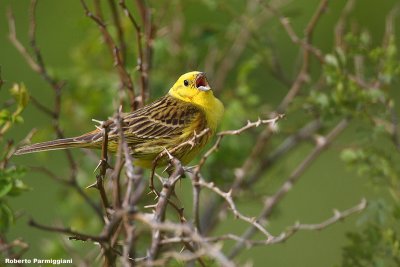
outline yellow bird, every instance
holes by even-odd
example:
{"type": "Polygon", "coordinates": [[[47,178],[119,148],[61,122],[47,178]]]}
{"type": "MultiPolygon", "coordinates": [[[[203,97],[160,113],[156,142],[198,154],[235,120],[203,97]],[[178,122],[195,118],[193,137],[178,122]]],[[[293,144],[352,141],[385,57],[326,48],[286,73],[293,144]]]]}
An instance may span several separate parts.
{"type": "MultiPolygon", "coordinates": [[[[135,159],[135,165],[147,168],[151,168],[156,157],[166,149],[169,151],[175,148],[180,144],[193,138],[195,133],[199,133],[208,128],[208,132],[197,140],[197,145],[193,147],[189,145],[183,146],[178,149],[172,154],[186,164],[190,162],[200,151],[210,139],[222,118],[224,110],[223,104],[214,96],[204,72],[193,71],[182,75],[172,87],[167,95],[133,112],[123,114],[121,123],[127,143],[130,148],[135,159]]],[[[72,148],[81,148],[100,149],[103,141],[103,134],[101,129],[97,129],[91,132],[75,137],[56,140],[24,146],[16,151],[16,155],[52,150],[72,148]]],[[[108,151],[117,152],[119,137],[117,126],[110,119],[108,138],[108,151]]],[[[158,166],[164,165],[168,162],[165,159],[159,162],[158,166]]]]}

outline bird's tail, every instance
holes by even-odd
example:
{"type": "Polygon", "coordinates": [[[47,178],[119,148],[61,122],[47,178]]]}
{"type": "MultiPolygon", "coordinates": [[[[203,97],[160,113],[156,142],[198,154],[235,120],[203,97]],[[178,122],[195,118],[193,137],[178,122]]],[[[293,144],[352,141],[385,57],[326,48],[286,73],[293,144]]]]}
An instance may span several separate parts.
{"type": "Polygon", "coordinates": [[[34,144],[21,147],[13,154],[18,155],[39,152],[43,151],[56,150],[72,148],[80,148],[89,147],[90,145],[91,144],[82,140],[79,140],[79,138],[66,138],[64,139],[58,139],[56,140],[39,143],[34,144]]]}

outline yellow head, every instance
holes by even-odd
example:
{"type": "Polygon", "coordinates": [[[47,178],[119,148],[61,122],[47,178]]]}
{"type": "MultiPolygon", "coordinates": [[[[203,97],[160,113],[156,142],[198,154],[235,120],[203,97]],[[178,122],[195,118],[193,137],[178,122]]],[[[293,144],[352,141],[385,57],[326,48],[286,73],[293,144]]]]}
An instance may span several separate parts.
{"type": "Polygon", "coordinates": [[[223,105],[218,99],[214,97],[212,90],[209,85],[206,77],[205,72],[193,71],[182,75],[172,87],[169,92],[170,95],[174,97],[184,101],[189,102],[201,108],[205,111],[212,128],[216,127],[216,126],[222,117],[224,109],[223,105]]]}
{"type": "Polygon", "coordinates": [[[194,71],[182,75],[173,86],[170,90],[169,94],[184,101],[189,102],[194,102],[197,98],[207,96],[205,95],[211,94],[212,96],[212,92],[205,75],[206,74],[202,72],[194,71]]]}

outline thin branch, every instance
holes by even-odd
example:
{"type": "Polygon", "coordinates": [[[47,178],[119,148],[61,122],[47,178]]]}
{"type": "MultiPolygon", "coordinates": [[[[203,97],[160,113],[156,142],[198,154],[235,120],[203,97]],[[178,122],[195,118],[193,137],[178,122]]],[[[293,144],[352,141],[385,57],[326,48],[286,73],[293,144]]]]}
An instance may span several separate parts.
{"type": "MultiPolygon", "coordinates": [[[[103,18],[99,0],[94,0],[94,4],[96,15],[91,12],[86,4],[85,0],[80,0],[81,3],[86,15],[91,19],[97,24],[99,28],[105,43],[106,43],[111,55],[114,60],[114,64],[117,70],[121,83],[126,89],[130,102],[131,109],[134,110],[136,109],[135,100],[135,94],[134,85],[130,76],[126,70],[123,64],[123,59],[122,61],[120,50],[114,41],[111,35],[108,30],[103,18]]],[[[122,99],[120,99],[120,105],[122,105],[122,99]]]]}
{"type": "Polygon", "coordinates": [[[30,100],[33,105],[38,109],[41,111],[54,119],[56,119],[58,115],[57,113],[52,110],[41,103],[39,103],[41,102],[34,97],[35,96],[30,95],[30,100]]]}
{"type": "MultiPolygon", "coordinates": [[[[314,148],[305,158],[293,171],[288,178],[276,192],[275,194],[270,197],[268,197],[260,214],[256,220],[263,220],[269,217],[273,210],[276,205],[283,199],[290,190],[299,179],[304,172],[315,160],[336,138],[348,125],[348,119],[343,119],[324,137],[319,137],[314,148]]],[[[235,257],[243,248],[245,244],[238,242],[229,254],[231,258],[235,257]]],[[[252,237],[256,232],[256,228],[253,226],[248,228],[242,236],[243,239],[248,239],[252,237]]]]}
{"type": "Polygon", "coordinates": [[[301,230],[314,231],[318,231],[326,228],[348,217],[353,214],[358,213],[364,210],[367,206],[367,202],[364,197],[360,202],[360,203],[355,206],[343,211],[335,210],[333,216],[320,223],[314,224],[302,224],[299,222],[297,222],[287,230],[283,232],[272,240],[271,244],[280,243],[285,241],[292,236],[297,232],[301,230]]]}
{"type": "MultiPolygon", "coordinates": [[[[29,248],[29,244],[25,243],[22,239],[16,239],[10,242],[9,242],[3,234],[0,234],[0,254],[2,254],[11,259],[20,259],[24,253],[26,253],[29,248]],[[18,247],[19,251],[15,251],[18,247]]],[[[25,266],[21,263],[17,263],[14,265],[19,266],[25,266]]]]}
{"type": "Polygon", "coordinates": [[[229,43],[229,47],[222,50],[224,53],[221,57],[222,59],[215,71],[214,90],[218,92],[223,88],[229,73],[235,65],[236,62],[238,61],[245,50],[246,46],[251,39],[251,35],[253,30],[259,28],[262,23],[268,18],[269,14],[268,12],[257,13],[259,9],[260,4],[258,0],[252,0],[245,2],[247,3],[245,11],[237,16],[235,16],[235,21],[238,16],[239,20],[240,21],[236,22],[241,24],[240,31],[234,35],[234,39],[229,43]]]}
{"type": "MultiPolygon", "coordinates": [[[[141,82],[143,87],[142,91],[142,95],[149,91],[148,89],[149,83],[149,76],[153,51],[153,41],[155,32],[155,28],[152,21],[152,9],[148,6],[147,1],[143,0],[136,0],[136,5],[138,10],[141,17],[143,30],[139,32],[135,26],[136,31],[137,41],[138,41],[143,39],[144,47],[140,48],[138,42],[139,61],[140,59],[139,65],[141,77],[141,82]],[[142,53],[141,58],[140,53],[142,53]]],[[[142,98],[142,102],[146,99],[142,98]]]]}
{"type": "Polygon", "coordinates": [[[108,120],[108,121],[103,122],[102,121],[101,126],[103,133],[101,151],[101,159],[95,171],[99,168],[99,172],[96,176],[96,182],[93,184],[88,186],[87,188],[95,188],[99,191],[104,209],[107,216],[108,217],[107,209],[111,207],[110,206],[104,187],[104,180],[106,173],[107,169],[111,167],[109,166],[108,161],[108,136],[109,126],[111,125],[112,121],[108,120]]]}
{"type": "Polygon", "coordinates": [[[239,129],[233,130],[222,131],[217,134],[217,139],[212,147],[205,153],[203,155],[195,169],[193,173],[193,216],[196,227],[201,233],[200,220],[199,208],[200,190],[199,183],[198,185],[199,180],[199,176],[201,169],[206,162],[210,155],[216,151],[217,151],[224,136],[231,135],[238,135],[249,129],[253,128],[258,127],[265,124],[269,125],[269,128],[275,128],[278,120],[284,118],[284,114],[278,114],[275,118],[267,120],[263,120],[259,118],[257,121],[253,122],[248,121],[247,124],[239,129]]]}
{"type": "Polygon", "coordinates": [[[40,73],[41,70],[40,67],[35,61],[24,46],[22,44],[17,37],[16,33],[15,20],[11,7],[7,11],[8,22],[9,28],[9,33],[8,37],[10,41],[18,51],[24,58],[28,64],[35,72],[40,73]]]}
{"type": "Polygon", "coordinates": [[[159,162],[163,157],[168,156],[169,156],[169,154],[173,155],[174,153],[180,149],[185,146],[190,146],[192,150],[192,148],[197,145],[198,141],[203,136],[210,132],[210,130],[208,127],[198,134],[195,131],[192,138],[186,141],[181,143],[168,151],[166,150],[161,152],[153,161],[152,166],[153,164],[150,179],[150,190],[154,191],[155,187],[154,188],[154,183],[153,181],[156,167],[158,167],[159,162]]]}
{"type": "MultiPolygon", "coordinates": [[[[122,262],[124,266],[131,266],[132,262],[131,259],[135,257],[134,248],[134,242],[136,239],[135,227],[132,220],[130,220],[128,216],[135,211],[135,205],[142,195],[145,189],[145,183],[140,168],[133,168],[132,152],[128,146],[123,129],[121,115],[121,107],[114,117],[114,123],[117,127],[119,135],[118,154],[118,162],[122,162],[124,157],[127,180],[127,187],[122,207],[126,212],[123,217],[123,223],[125,231],[125,238],[123,247],[122,262]]],[[[119,201],[119,196],[113,196],[119,201]]],[[[118,184],[113,184],[119,188],[119,181],[118,184]]]]}
{"type": "MultiPolygon", "coordinates": [[[[183,235],[183,238],[187,238],[197,244],[202,248],[203,248],[207,255],[216,261],[219,265],[217,266],[231,267],[236,266],[233,262],[228,259],[222,252],[220,246],[211,245],[199,234],[195,231],[186,223],[182,224],[183,223],[160,222],[156,222],[153,218],[153,216],[149,214],[138,213],[133,215],[133,218],[146,224],[153,230],[166,231],[174,233],[179,236],[183,235]]],[[[197,255],[200,257],[203,255],[197,255]]]]}
{"type": "Polygon", "coordinates": [[[209,189],[216,193],[218,195],[225,199],[233,213],[235,217],[250,224],[256,228],[262,233],[264,234],[268,241],[274,237],[254,218],[248,217],[244,215],[240,212],[237,209],[232,197],[232,190],[227,191],[229,192],[224,192],[217,187],[215,185],[213,182],[207,183],[201,176],[197,184],[201,186],[209,189]]]}
{"type": "Polygon", "coordinates": [[[349,15],[354,8],[356,1],[357,0],[348,0],[345,6],[342,11],[338,21],[335,27],[335,46],[344,50],[345,48],[345,43],[343,39],[344,36],[347,19],[349,15]]]}
{"type": "Polygon", "coordinates": [[[121,22],[120,15],[117,8],[116,3],[114,0],[108,0],[108,3],[110,7],[113,20],[117,33],[118,40],[121,53],[121,60],[123,65],[125,66],[126,62],[126,57],[127,51],[124,33],[121,22]]]}
{"type": "MultiPolygon", "coordinates": [[[[178,159],[174,158],[171,154],[167,153],[170,159],[170,162],[174,168],[173,173],[169,176],[167,180],[163,182],[163,187],[161,192],[160,192],[157,204],[155,208],[154,216],[153,220],[158,223],[164,221],[165,217],[166,208],[169,202],[169,198],[173,192],[176,183],[184,173],[181,163],[178,159]]],[[[149,261],[153,261],[157,256],[159,249],[161,237],[161,231],[152,229],[152,240],[150,248],[147,255],[149,261]]]]}
{"type": "MultiPolygon", "coordinates": [[[[30,45],[32,48],[34,52],[34,56],[36,57],[36,61],[39,67],[39,71],[42,76],[51,86],[55,91],[56,92],[60,91],[63,86],[63,83],[61,83],[49,75],[45,66],[45,64],[39,48],[36,43],[36,10],[38,1],[36,0],[31,0],[30,13],[29,35],[30,45]]],[[[55,107],[55,110],[58,111],[60,107],[55,107]]],[[[58,105],[58,103],[55,104],[58,105]]]]}
{"type": "Polygon", "coordinates": [[[138,69],[140,74],[141,92],[141,106],[144,106],[145,100],[145,94],[148,90],[147,85],[148,73],[148,69],[144,67],[144,60],[142,44],[143,34],[141,29],[136,20],[125,4],[125,0],[120,0],[119,3],[125,14],[129,19],[134,27],[136,35],[137,49],[137,55],[138,53],[137,59],[138,69]]]}
{"type": "Polygon", "coordinates": [[[31,226],[45,231],[62,233],[68,235],[70,235],[69,239],[74,240],[88,241],[99,242],[103,242],[107,240],[107,237],[103,235],[99,236],[89,235],[87,234],[74,231],[69,228],[56,227],[46,226],[38,223],[32,219],[30,219],[28,223],[31,226]]]}
{"type": "Polygon", "coordinates": [[[319,5],[309,22],[304,33],[304,41],[301,40],[295,33],[290,24],[288,20],[280,15],[277,11],[267,4],[265,6],[277,15],[281,23],[288,34],[291,40],[295,43],[300,44],[303,50],[302,56],[303,60],[302,65],[298,74],[296,78],[289,91],[277,109],[278,113],[283,113],[292,101],[306,81],[308,81],[309,77],[310,59],[310,51],[321,61],[319,62],[324,62],[323,56],[318,49],[313,48],[312,44],[312,38],[314,30],[320,18],[327,8],[329,0],[321,0],[319,5]]]}
{"type": "MultiPolygon", "coordinates": [[[[342,211],[334,210],[334,215],[331,217],[319,223],[315,224],[304,224],[297,222],[278,235],[268,239],[257,240],[245,239],[239,236],[232,234],[225,234],[220,236],[208,237],[204,237],[204,242],[220,242],[226,240],[231,240],[245,244],[247,248],[255,246],[263,246],[276,244],[281,243],[287,240],[295,234],[300,231],[319,231],[329,227],[347,218],[352,215],[360,212],[364,210],[367,206],[367,201],[363,198],[358,204],[348,209],[342,211]]],[[[164,238],[161,242],[161,244],[169,244],[174,243],[189,242],[193,241],[190,237],[174,236],[176,237],[164,238]]]]}
{"type": "Polygon", "coordinates": [[[295,133],[289,136],[273,151],[267,156],[265,156],[258,161],[260,162],[253,172],[248,169],[242,169],[240,168],[235,170],[235,180],[233,185],[234,193],[239,189],[248,188],[259,180],[270,166],[288,152],[290,151],[301,143],[301,141],[308,139],[316,133],[322,126],[321,120],[317,119],[310,122],[301,128],[295,133]]]}
{"type": "MultiPolygon", "coordinates": [[[[37,0],[32,0],[31,2],[29,16],[30,25],[29,30],[29,38],[31,47],[32,47],[34,56],[31,56],[27,50],[17,38],[15,24],[15,19],[11,9],[8,10],[9,39],[26,61],[33,71],[39,74],[51,87],[54,93],[54,108],[51,113],[47,108],[45,114],[50,115],[53,119],[53,124],[54,130],[58,138],[64,138],[63,132],[60,126],[59,119],[61,108],[61,91],[65,84],[65,82],[56,80],[56,79],[49,75],[39,48],[36,43],[36,16],[37,0]]],[[[70,179],[72,183],[76,183],[76,176],[78,168],[70,150],[64,150],[68,162],[71,170],[70,179]]],[[[41,110],[44,111],[43,107],[41,110]]]]}

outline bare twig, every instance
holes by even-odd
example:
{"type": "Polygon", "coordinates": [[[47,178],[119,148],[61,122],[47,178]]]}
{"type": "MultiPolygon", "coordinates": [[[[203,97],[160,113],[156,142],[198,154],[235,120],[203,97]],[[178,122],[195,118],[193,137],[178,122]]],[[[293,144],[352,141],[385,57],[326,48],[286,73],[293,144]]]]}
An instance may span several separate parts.
{"type": "Polygon", "coordinates": [[[293,226],[290,226],[287,230],[283,232],[272,240],[271,244],[280,243],[286,240],[292,236],[297,232],[301,230],[314,231],[321,230],[326,228],[348,217],[353,214],[363,211],[367,206],[367,202],[364,197],[360,202],[360,203],[355,206],[343,211],[334,210],[334,215],[331,217],[320,223],[314,224],[301,224],[300,222],[296,222],[293,226]]]}
{"type": "MultiPolygon", "coordinates": [[[[94,4],[96,15],[91,12],[86,4],[85,0],[80,0],[81,3],[86,15],[91,19],[97,24],[99,28],[103,38],[109,49],[111,55],[114,60],[114,64],[117,70],[121,83],[126,89],[130,102],[131,109],[134,110],[136,109],[135,100],[135,94],[134,85],[130,76],[126,70],[123,64],[123,60],[121,57],[120,49],[115,43],[111,35],[108,30],[103,18],[101,7],[99,0],[94,0],[94,4]]],[[[122,105],[122,99],[120,99],[120,105],[122,105]]]]}
{"type": "Polygon", "coordinates": [[[248,217],[244,215],[240,212],[237,209],[232,197],[232,190],[227,191],[229,192],[224,192],[217,187],[212,182],[208,183],[202,178],[200,177],[199,181],[196,183],[201,186],[209,189],[216,193],[218,195],[225,199],[232,211],[235,217],[236,217],[250,224],[256,228],[262,233],[264,234],[267,239],[268,240],[269,240],[274,237],[254,218],[248,217]]]}
{"type": "Polygon", "coordinates": [[[269,128],[274,128],[277,121],[283,118],[285,114],[278,114],[275,118],[267,120],[263,120],[259,118],[257,121],[253,122],[248,121],[247,124],[239,129],[233,130],[222,131],[217,134],[217,139],[212,147],[205,153],[203,155],[193,173],[193,216],[196,227],[201,233],[200,221],[199,208],[200,188],[198,183],[199,181],[199,175],[202,167],[206,162],[209,156],[217,150],[224,136],[231,135],[238,135],[247,130],[251,128],[257,127],[265,124],[269,125],[269,128]]]}
{"type": "Polygon", "coordinates": [[[38,109],[49,116],[55,119],[55,118],[59,115],[52,110],[44,105],[38,100],[34,97],[35,96],[30,95],[30,100],[33,105],[38,109]]]}
{"type": "MultiPolygon", "coordinates": [[[[219,266],[230,267],[236,266],[233,262],[228,259],[221,251],[221,247],[211,245],[200,235],[195,231],[187,224],[166,222],[157,222],[154,220],[152,215],[147,215],[142,213],[138,213],[134,215],[135,219],[144,223],[148,225],[153,230],[166,231],[174,233],[178,236],[183,236],[184,239],[186,236],[188,241],[192,241],[198,244],[205,252],[208,256],[214,259],[218,262],[219,266]]],[[[203,254],[201,255],[197,255],[197,257],[201,257],[203,254]]]]}
{"type": "MultiPolygon", "coordinates": [[[[137,173],[133,167],[133,160],[131,155],[131,151],[126,141],[122,126],[121,109],[119,109],[114,118],[114,123],[117,127],[119,135],[118,154],[118,161],[122,168],[122,159],[124,157],[127,180],[127,187],[122,207],[126,212],[123,217],[123,223],[126,234],[123,247],[122,262],[124,266],[131,266],[135,253],[134,252],[134,241],[136,238],[135,227],[132,220],[129,219],[129,215],[134,212],[136,203],[142,195],[145,189],[145,183],[141,172],[138,167],[139,173],[137,173]]],[[[118,173],[112,176],[118,177],[117,185],[114,181],[114,186],[118,187],[118,191],[115,191],[117,195],[113,197],[119,202],[119,178],[120,170],[116,170],[118,173]]]]}
{"type": "Polygon", "coordinates": [[[356,0],[348,0],[345,6],[342,11],[338,21],[335,27],[335,47],[342,48],[340,49],[345,49],[345,43],[343,39],[344,36],[347,19],[349,15],[355,6],[356,0]]]}
{"type": "MultiPolygon", "coordinates": [[[[277,111],[281,113],[285,111],[287,107],[292,101],[295,96],[296,96],[303,85],[309,79],[310,57],[310,51],[312,51],[322,63],[323,61],[323,57],[316,49],[311,49],[311,45],[313,32],[316,26],[318,21],[328,6],[329,0],[321,0],[319,5],[310,21],[307,26],[304,33],[304,41],[299,42],[302,45],[303,51],[302,55],[303,59],[302,65],[298,74],[296,78],[289,91],[277,109],[277,111]]],[[[280,16],[280,20],[286,31],[293,42],[298,43],[296,40],[300,40],[291,28],[288,20],[280,16]]]]}
{"type": "Polygon", "coordinates": [[[111,11],[112,17],[117,33],[118,40],[121,53],[121,62],[125,67],[126,61],[126,57],[127,51],[124,33],[121,22],[120,15],[117,8],[116,3],[114,0],[108,0],[108,3],[111,11]]]}
{"type": "MultiPolygon", "coordinates": [[[[9,242],[3,234],[0,234],[0,254],[2,254],[11,259],[20,259],[25,252],[29,249],[29,245],[26,243],[21,239],[16,239],[12,241],[9,242]]],[[[18,263],[14,264],[17,266],[26,266],[21,263],[16,262],[18,263]]]]}
{"type": "MultiPolygon", "coordinates": [[[[138,46],[139,60],[142,60],[139,64],[141,77],[141,82],[143,87],[142,92],[143,96],[146,91],[148,94],[149,78],[150,70],[153,51],[153,40],[155,31],[155,27],[152,20],[152,10],[147,3],[147,1],[141,0],[136,0],[136,5],[138,10],[141,17],[142,25],[143,30],[141,31],[140,36],[137,28],[136,29],[137,41],[143,39],[144,48],[141,48],[142,52],[139,49],[139,43],[138,46]],[[140,57],[140,52],[142,54],[140,57]]],[[[141,99],[144,101],[144,98],[141,99]]]]}
{"type": "Polygon", "coordinates": [[[223,50],[225,52],[221,57],[222,59],[215,71],[214,88],[215,91],[221,91],[229,73],[235,65],[244,51],[247,45],[251,38],[252,30],[257,28],[270,16],[268,12],[264,12],[258,13],[260,4],[258,0],[252,0],[247,2],[246,8],[244,12],[238,16],[239,22],[242,26],[240,28],[240,32],[234,35],[234,40],[229,43],[230,47],[223,50]]]}
{"type": "Polygon", "coordinates": [[[96,169],[99,168],[99,172],[96,176],[96,182],[93,184],[88,186],[87,188],[95,188],[99,191],[104,209],[105,210],[105,214],[108,216],[107,210],[110,206],[104,187],[104,180],[106,173],[107,169],[111,167],[109,166],[108,161],[108,136],[109,126],[111,125],[112,121],[109,120],[101,123],[101,127],[103,132],[101,156],[101,159],[96,169]]]}
{"type": "Polygon", "coordinates": [[[107,240],[107,237],[103,235],[99,236],[89,235],[87,234],[74,231],[68,228],[56,227],[46,226],[38,223],[32,219],[30,219],[28,223],[30,226],[43,230],[52,232],[56,232],[65,234],[70,235],[69,239],[75,240],[88,241],[99,242],[103,242],[107,240]]]}
{"type": "MultiPolygon", "coordinates": [[[[59,116],[61,108],[61,91],[65,84],[65,82],[59,81],[49,75],[40,51],[36,43],[36,20],[35,15],[37,3],[37,0],[32,0],[30,8],[30,26],[29,33],[30,43],[34,52],[34,57],[30,55],[27,50],[17,38],[15,26],[15,20],[11,9],[8,10],[9,38],[11,42],[25,59],[30,67],[37,73],[50,85],[54,92],[54,110],[51,114],[53,119],[53,126],[58,138],[65,138],[59,124],[59,116]]],[[[77,169],[77,165],[69,150],[65,150],[66,155],[71,169],[71,179],[75,179],[77,169]]],[[[51,113],[45,112],[49,115],[51,113]]]]}
{"type": "Polygon", "coordinates": [[[125,0],[120,0],[119,3],[125,14],[129,19],[134,27],[136,35],[137,47],[137,51],[138,57],[137,55],[138,69],[140,74],[141,92],[141,106],[144,106],[145,100],[145,93],[149,91],[147,86],[148,82],[148,68],[144,68],[144,58],[142,45],[143,33],[135,18],[129,10],[126,5],[125,0]]]}
{"type": "MultiPolygon", "coordinates": [[[[275,194],[270,197],[268,197],[262,210],[260,214],[257,219],[262,220],[269,217],[273,210],[276,205],[283,199],[293,186],[299,179],[304,172],[315,160],[348,125],[348,119],[343,119],[324,137],[318,137],[315,148],[311,151],[308,155],[294,170],[288,178],[283,184],[276,192],[275,194]]],[[[239,241],[230,253],[230,258],[234,257],[244,248],[244,244],[239,241]]],[[[242,236],[243,239],[248,239],[255,234],[256,228],[253,226],[248,228],[242,236]]]]}
{"type": "Polygon", "coordinates": [[[289,136],[273,151],[267,156],[260,159],[257,167],[251,172],[247,169],[239,168],[235,170],[235,180],[232,187],[235,193],[238,189],[242,189],[247,188],[252,185],[260,179],[268,168],[275,162],[288,152],[300,144],[302,140],[308,139],[318,131],[322,126],[321,120],[317,119],[308,123],[297,132],[289,136]]]}
{"type": "MultiPolygon", "coordinates": [[[[159,195],[158,201],[156,206],[153,220],[158,223],[164,221],[166,208],[169,202],[168,200],[174,190],[174,187],[176,183],[184,173],[182,166],[179,160],[173,157],[168,153],[169,158],[170,156],[170,161],[174,168],[174,172],[169,176],[167,180],[163,182],[163,186],[162,190],[159,195]]],[[[147,256],[150,261],[154,260],[157,256],[160,244],[161,236],[161,231],[152,229],[152,241],[150,249],[147,256]]]]}
{"type": "MultiPolygon", "coordinates": [[[[367,206],[367,202],[364,198],[358,204],[348,209],[342,211],[334,210],[334,215],[327,219],[322,222],[314,224],[305,224],[297,222],[278,235],[268,239],[257,240],[245,239],[239,236],[232,234],[225,234],[220,236],[208,237],[204,237],[203,240],[205,242],[219,242],[225,240],[231,240],[245,244],[247,248],[248,247],[264,245],[271,245],[281,243],[285,241],[291,237],[296,233],[303,230],[313,231],[317,231],[322,230],[336,223],[341,221],[354,214],[363,211],[367,206]]],[[[179,243],[184,241],[187,242],[194,241],[189,237],[184,237],[181,236],[177,237],[166,238],[161,241],[161,244],[179,243]]]]}

